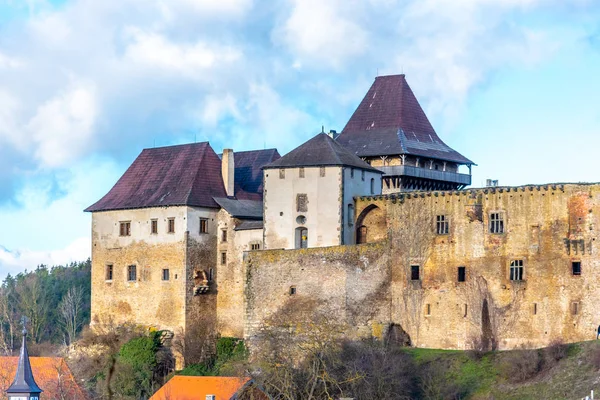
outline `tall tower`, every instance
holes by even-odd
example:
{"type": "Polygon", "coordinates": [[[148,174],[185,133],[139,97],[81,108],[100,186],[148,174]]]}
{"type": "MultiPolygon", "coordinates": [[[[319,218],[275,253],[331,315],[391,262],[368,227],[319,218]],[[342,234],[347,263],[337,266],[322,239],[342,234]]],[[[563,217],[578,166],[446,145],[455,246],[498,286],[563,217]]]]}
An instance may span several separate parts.
{"type": "Polygon", "coordinates": [[[413,190],[451,190],[460,189],[471,184],[471,167],[474,163],[448,146],[439,138],[403,75],[378,76],[337,139],[338,142],[374,167],[383,171],[383,193],[389,193],[413,190]],[[461,165],[468,167],[468,174],[458,172],[461,165]]]}
{"type": "Polygon", "coordinates": [[[35,381],[31,368],[26,342],[27,332],[25,328],[25,324],[23,321],[23,333],[22,344],[16,374],[13,382],[6,392],[9,400],[39,400],[42,391],[35,381]]]}

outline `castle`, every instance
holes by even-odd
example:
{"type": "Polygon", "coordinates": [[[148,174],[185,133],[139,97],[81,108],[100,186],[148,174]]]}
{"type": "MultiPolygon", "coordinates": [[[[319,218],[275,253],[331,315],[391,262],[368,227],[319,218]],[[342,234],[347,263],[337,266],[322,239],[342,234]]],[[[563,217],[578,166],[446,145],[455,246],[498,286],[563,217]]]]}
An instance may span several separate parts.
{"type": "MultiPolygon", "coordinates": [[[[600,184],[558,184],[470,189],[472,162],[448,146],[438,137],[402,74],[377,78],[341,133],[319,134],[282,157],[275,149],[238,152],[226,149],[218,156],[207,142],[143,150],[107,195],[85,210],[92,213],[92,324],[134,322],[184,335],[198,321],[213,320],[220,335],[246,338],[250,345],[259,345],[274,316],[302,303],[302,315],[316,313],[329,316],[344,327],[342,335],[347,338],[382,337],[402,332],[414,346],[459,349],[475,347],[506,349],[522,346],[543,346],[555,340],[574,341],[592,338],[600,316],[592,304],[600,293],[595,231],[600,213],[600,184]]],[[[285,318],[296,318],[291,310],[285,318]]]]}

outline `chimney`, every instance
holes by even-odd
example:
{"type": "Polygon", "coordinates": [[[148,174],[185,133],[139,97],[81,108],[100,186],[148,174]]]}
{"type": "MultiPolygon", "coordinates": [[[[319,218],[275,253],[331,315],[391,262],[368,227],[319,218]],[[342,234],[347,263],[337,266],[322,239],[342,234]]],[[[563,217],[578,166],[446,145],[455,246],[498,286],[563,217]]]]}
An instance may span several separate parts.
{"type": "Polygon", "coordinates": [[[232,149],[224,149],[222,156],[222,174],[224,185],[226,190],[227,196],[234,197],[234,180],[235,174],[234,153],[232,149]]]}

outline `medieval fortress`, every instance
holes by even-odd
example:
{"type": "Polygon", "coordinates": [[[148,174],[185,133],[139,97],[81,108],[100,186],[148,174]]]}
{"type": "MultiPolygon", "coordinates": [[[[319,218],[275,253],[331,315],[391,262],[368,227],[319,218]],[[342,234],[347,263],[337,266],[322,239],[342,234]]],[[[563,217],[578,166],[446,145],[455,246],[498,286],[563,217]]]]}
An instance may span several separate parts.
{"type": "Polygon", "coordinates": [[[199,321],[214,323],[220,334],[259,343],[266,329],[282,316],[293,326],[297,304],[302,316],[325,315],[345,328],[341,334],[347,338],[381,337],[401,332],[413,346],[464,350],[473,346],[502,349],[543,346],[557,339],[569,342],[593,338],[600,319],[600,309],[595,305],[600,297],[600,261],[596,233],[600,226],[600,184],[553,184],[469,189],[473,162],[449,147],[437,136],[403,75],[378,76],[341,133],[321,133],[282,157],[275,149],[238,152],[228,149],[218,156],[207,142],[143,150],[111,190],[86,210],[92,213],[92,320],[93,324],[131,322],[183,334],[199,321]]]}

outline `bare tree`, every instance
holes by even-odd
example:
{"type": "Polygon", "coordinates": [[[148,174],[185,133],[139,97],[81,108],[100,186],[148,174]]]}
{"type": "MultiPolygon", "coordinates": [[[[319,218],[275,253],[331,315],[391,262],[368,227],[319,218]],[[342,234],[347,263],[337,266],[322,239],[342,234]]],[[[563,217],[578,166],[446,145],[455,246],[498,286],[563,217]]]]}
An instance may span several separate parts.
{"type": "Polygon", "coordinates": [[[43,336],[47,321],[48,309],[47,293],[40,281],[40,279],[36,274],[31,274],[24,279],[23,284],[18,286],[19,309],[30,319],[30,330],[32,339],[35,344],[39,343],[43,336]]]}
{"type": "Polygon", "coordinates": [[[71,346],[75,340],[76,336],[83,324],[82,314],[83,298],[83,291],[81,287],[71,287],[63,297],[59,305],[58,309],[61,320],[60,322],[64,331],[64,340],[66,345],[71,346]]]}

